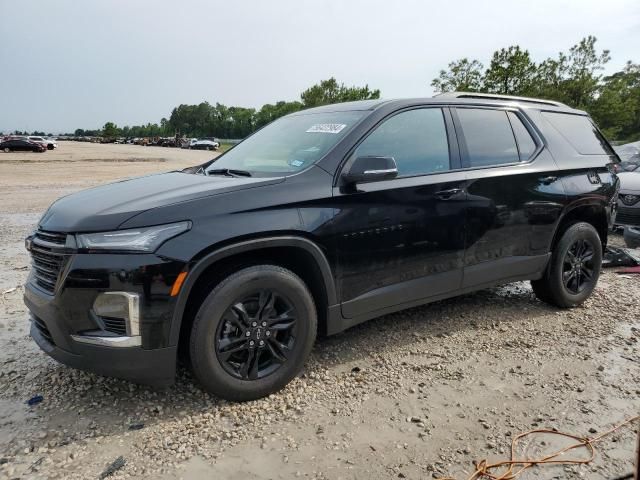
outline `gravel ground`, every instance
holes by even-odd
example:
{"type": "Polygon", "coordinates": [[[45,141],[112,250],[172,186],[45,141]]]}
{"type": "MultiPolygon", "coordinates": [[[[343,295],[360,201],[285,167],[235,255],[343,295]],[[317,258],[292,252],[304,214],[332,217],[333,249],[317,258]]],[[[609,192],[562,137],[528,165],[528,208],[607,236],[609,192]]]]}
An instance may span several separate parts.
{"type": "MultiPolygon", "coordinates": [[[[125,465],[107,478],[194,479],[205,477],[230,479],[305,478],[330,479],[388,478],[435,478],[450,475],[463,480],[473,469],[472,461],[487,458],[491,461],[508,458],[511,437],[531,428],[552,428],[584,436],[596,434],[640,411],[640,277],[605,271],[592,298],[578,309],[557,311],[536,300],[527,282],[487,290],[376,319],[333,337],[319,340],[302,375],[280,393],[255,402],[234,405],[205,394],[183,368],[174,387],[159,390],[72,370],[46,357],[29,338],[27,312],[22,302],[22,285],[28,272],[28,257],[22,245],[46,205],[62,193],[123,177],[186,166],[183,159],[131,161],[112,168],[106,163],[81,158],[71,165],[61,159],[51,166],[51,174],[30,175],[43,165],[5,163],[0,156],[0,353],[0,479],[27,478],[97,479],[120,456],[125,465]],[[29,408],[24,402],[37,394],[43,402],[29,408]],[[74,171],[74,177],[64,178],[64,172],[74,171]]],[[[581,478],[610,479],[631,471],[636,437],[626,428],[599,444],[595,461],[585,466],[535,468],[521,478],[581,478]]],[[[559,446],[557,439],[539,436],[524,445],[522,452],[532,456],[559,446]]],[[[105,158],[120,145],[102,146],[97,158],[105,158]]]]}

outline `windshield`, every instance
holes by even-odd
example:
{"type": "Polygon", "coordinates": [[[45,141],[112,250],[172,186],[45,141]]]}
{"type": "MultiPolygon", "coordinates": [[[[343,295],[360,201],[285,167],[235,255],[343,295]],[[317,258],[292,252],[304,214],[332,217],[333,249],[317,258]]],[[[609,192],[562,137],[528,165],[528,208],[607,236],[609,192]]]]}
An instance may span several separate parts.
{"type": "Polygon", "coordinates": [[[240,143],[207,167],[207,173],[224,169],[244,170],[249,172],[254,176],[263,176],[287,174],[298,172],[314,163],[325,155],[332,147],[336,145],[365,113],[360,111],[306,114],[284,117],[272,123],[240,143]]]}

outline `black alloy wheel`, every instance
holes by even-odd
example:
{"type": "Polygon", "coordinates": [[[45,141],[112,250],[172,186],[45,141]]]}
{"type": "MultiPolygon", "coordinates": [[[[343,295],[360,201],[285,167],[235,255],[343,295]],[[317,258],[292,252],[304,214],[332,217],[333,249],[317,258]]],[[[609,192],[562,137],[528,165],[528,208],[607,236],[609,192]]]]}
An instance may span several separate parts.
{"type": "Polygon", "coordinates": [[[189,333],[189,346],[190,362],[194,373],[205,390],[225,399],[239,401],[252,400],[266,396],[283,388],[301,371],[311,351],[317,332],[317,313],[313,296],[304,281],[292,271],[277,265],[264,264],[240,268],[220,281],[210,292],[199,306],[189,333]]]}
{"type": "Polygon", "coordinates": [[[594,256],[594,247],[587,239],[579,239],[570,246],[565,255],[563,263],[563,282],[566,288],[570,293],[575,295],[579,294],[591,286],[594,280],[594,271],[595,267],[593,262],[594,256]]]}
{"type": "Polygon", "coordinates": [[[225,371],[234,377],[245,380],[254,380],[266,377],[276,371],[288,360],[296,341],[296,312],[290,300],[280,293],[270,289],[265,289],[256,292],[237,301],[226,310],[218,326],[215,342],[216,354],[225,371]]]}
{"type": "Polygon", "coordinates": [[[563,308],[571,308],[582,304],[591,294],[595,288],[599,277],[601,267],[603,247],[598,231],[591,224],[584,222],[577,222],[565,228],[553,249],[547,267],[541,278],[531,281],[532,288],[537,298],[556,307],[563,308]]]}

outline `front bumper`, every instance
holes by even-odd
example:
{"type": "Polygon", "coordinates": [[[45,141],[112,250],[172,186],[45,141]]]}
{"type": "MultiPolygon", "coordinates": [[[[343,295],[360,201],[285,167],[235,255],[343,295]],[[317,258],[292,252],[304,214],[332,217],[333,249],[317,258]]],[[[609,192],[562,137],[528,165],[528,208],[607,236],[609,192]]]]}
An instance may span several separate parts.
{"type": "Polygon", "coordinates": [[[150,254],[72,254],[67,258],[52,293],[39,286],[32,272],[25,288],[24,301],[31,313],[31,336],[42,350],[56,360],[71,367],[152,385],[168,385],[174,382],[176,363],[177,345],[170,345],[169,337],[175,305],[175,297],[170,296],[171,286],[185,264],[150,254]],[[102,294],[112,292],[127,292],[139,298],[139,337],[128,337],[136,341],[126,341],[130,332],[122,333],[122,338],[108,331],[100,317],[94,312],[94,302],[102,294]],[[100,342],[102,336],[108,341],[100,342]],[[118,338],[126,340],[118,343],[118,338]]]}
{"type": "Polygon", "coordinates": [[[102,375],[130,380],[140,383],[157,386],[166,386],[174,384],[177,347],[169,347],[160,349],[146,350],[139,347],[117,348],[84,344],[79,342],[73,342],[73,352],[67,351],[51,343],[36,325],[36,320],[32,319],[30,334],[38,346],[51,357],[61,363],[77,369],[88,371],[102,375]]]}

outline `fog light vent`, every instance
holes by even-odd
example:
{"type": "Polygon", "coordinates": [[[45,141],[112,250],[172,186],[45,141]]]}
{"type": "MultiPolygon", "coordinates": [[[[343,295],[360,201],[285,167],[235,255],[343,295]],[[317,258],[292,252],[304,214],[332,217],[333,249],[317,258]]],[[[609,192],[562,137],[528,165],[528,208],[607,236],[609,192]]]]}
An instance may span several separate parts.
{"type": "Polygon", "coordinates": [[[127,335],[126,320],[122,318],[118,318],[100,317],[104,325],[104,330],[118,335],[123,336],[127,335]]]}
{"type": "Polygon", "coordinates": [[[94,302],[93,309],[94,313],[100,318],[104,325],[104,330],[123,336],[140,336],[139,313],[139,295],[126,292],[105,292],[98,295],[94,302]]]}

